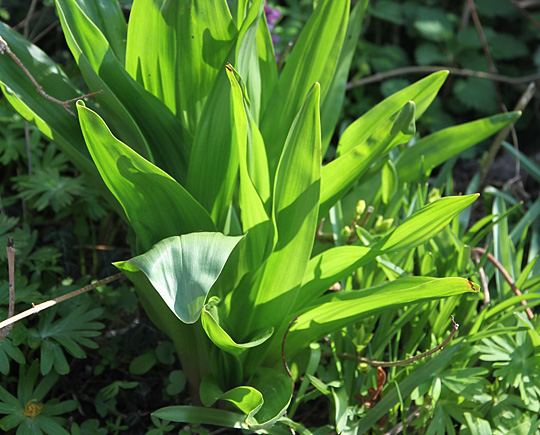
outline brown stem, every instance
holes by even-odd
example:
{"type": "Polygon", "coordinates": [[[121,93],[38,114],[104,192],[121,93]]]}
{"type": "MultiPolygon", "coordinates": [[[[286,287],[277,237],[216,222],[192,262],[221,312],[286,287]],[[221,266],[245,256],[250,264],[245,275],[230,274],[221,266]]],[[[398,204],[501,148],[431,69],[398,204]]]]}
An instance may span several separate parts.
{"type": "Polygon", "coordinates": [[[107,284],[124,276],[123,273],[119,273],[108,277],[69,293],[37,305],[33,305],[33,307],[19,314],[9,318],[2,322],[0,322],[0,328],[3,328],[9,325],[11,325],[22,319],[30,316],[64,301],[84,293],[97,287],[107,284]]]}
{"type": "Polygon", "coordinates": [[[97,94],[103,93],[103,91],[101,90],[83,95],[69,100],[62,101],[55,98],[49,95],[44,91],[42,87],[33,76],[16,55],[12,52],[7,43],[0,35],[0,54],[7,53],[33,83],[38,93],[48,100],[60,105],[70,114],[75,117],[75,113],[70,109],[69,104],[77,100],[93,96],[97,94]]]}
{"type": "MultiPolygon", "coordinates": [[[[490,295],[489,291],[487,278],[483,267],[479,267],[478,271],[479,271],[480,278],[482,285],[484,296],[484,301],[482,309],[486,308],[490,303],[490,295]]],[[[476,251],[472,251],[472,254],[477,265],[479,265],[481,259],[479,253],[476,251]]]]}
{"type": "Polygon", "coordinates": [[[532,16],[518,1],[514,0],[509,0],[512,5],[533,25],[537,30],[540,30],[540,23],[533,18],[532,16]]]}
{"type": "MultiPolygon", "coordinates": [[[[508,134],[513,124],[511,124],[499,131],[490,147],[487,155],[482,164],[480,172],[479,186],[483,184],[490,166],[491,166],[500,148],[503,141],[508,134]]],[[[520,111],[524,110],[534,95],[536,86],[532,81],[520,97],[514,108],[515,111],[520,111]]]]}
{"type": "MultiPolygon", "coordinates": [[[[486,251],[486,249],[480,247],[471,248],[473,252],[477,252],[483,255],[485,254],[488,260],[492,262],[497,269],[498,269],[510,286],[512,290],[516,296],[521,296],[522,292],[516,287],[514,282],[510,275],[501,263],[490,253],[486,251]]],[[[530,308],[526,308],[525,310],[530,320],[534,319],[534,314],[530,308]]],[[[525,306],[529,303],[525,300],[521,300],[521,304],[525,306]]]]}
{"type": "Polygon", "coordinates": [[[540,74],[536,74],[520,77],[513,77],[497,74],[493,74],[485,72],[467,69],[463,69],[445,66],[407,66],[389,71],[368,76],[347,84],[347,90],[362,86],[370,83],[379,82],[397,76],[414,73],[422,74],[448,70],[450,74],[468,77],[473,77],[506,83],[512,85],[517,85],[536,80],[540,80],[540,74]]]}
{"type": "Polygon", "coordinates": [[[451,316],[453,326],[453,330],[445,341],[433,349],[418,355],[409,358],[404,360],[390,362],[384,361],[378,361],[369,359],[362,357],[356,358],[358,362],[365,363],[373,367],[392,367],[408,365],[435,353],[436,352],[443,349],[444,346],[449,343],[452,338],[453,338],[459,327],[459,324],[456,323],[453,316],[451,316]]]}
{"type": "MultiPolygon", "coordinates": [[[[13,237],[8,237],[7,247],[6,248],[7,252],[8,266],[9,295],[8,318],[12,318],[14,316],[15,300],[15,279],[14,275],[15,265],[15,250],[13,241],[13,237]]],[[[8,335],[12,328],[12,324],[2,327],[0,338],[0,342],[8,335]]]]}
{"type": "MultiPolygon", "coordinates": [[[[469,7],[472,19],[481,42],[483,50],[488,66],[490,73],[496,75],[498,71],[493,61],[481,23],[478,15],[476,10],[476,6],[473,0],[467,0],[469,7]]],[[[507,111],[505,107],[503,102],[502,95],[498,82],[492,81],[499,106],[503,112],[507,111]]]]}

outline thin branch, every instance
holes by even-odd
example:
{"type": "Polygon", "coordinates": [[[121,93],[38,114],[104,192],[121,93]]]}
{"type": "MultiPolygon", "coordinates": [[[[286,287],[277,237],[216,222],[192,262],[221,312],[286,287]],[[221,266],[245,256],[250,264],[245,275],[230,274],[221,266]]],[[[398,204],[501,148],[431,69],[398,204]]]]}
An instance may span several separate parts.
{"type": "Polygon", "coordinates": [[[423,353],[409,358],[404,360],[390,362],[384,361],[379,361],[373,360],[363,357],[351,357],[347,355],[339,355],[347,358],[355,360],[360,363],[365,363],[373,367],[392,367],[408,365],[435,353],[438,351],[443,349],[452,339],[459,328],[459,324],[456,323],[453,316],[451,316],[451,320],[454,328],[446,340],[435,348],[423,353]]]}
{"type": "Polygon", "coordinates": [[[533,25],[537,30],[540,30],[540,23],[534,19],[530,13],[526,10],[524,6],[517,1],[515,0],[509,0],[512,5],[533,25]]]}
{"type": "MultiPolygon", "coordinates": [[[[474,0],[466,0],[468,3],[472,19],[481,42],[483,50],[487,63],[490,73],[496,75],[498,72],[491,55],[488,45],[486,37],[477,12],[476,7],[474,0]]],[[[507,111],[505,106],[503,102],[502,95],[498,82],[494,81],[492,83],[495,90],[496,95],[499,106],[503,112],[507,111]]]]}
{"type": "MultiPolygon", "coordinates": [[[[484,301],[482,309],[486,308],[490,303],[490,295],[488,285],[488,281],[483,267],[479,267],[478,271],[479,271],[480,278],[482,285],[484,296],[484,301]]],[[[479,252],[473,250],[472,252],[472,256],[473,256],[476,263],[478,265],[480,264],[481,258],[479,254],[479,252]]]]}
{"type": "MultiPolygon", "coordinates": [[[[514,282],[511,276],[500,262],[490,253],[486,251],[486,249],[480,247],[471,248],[473,252],[477,252],[483,255],[485,254],[488,260],[492,262],[497,269],[498,269],[510,286],[512,290],[516,296],[521,296],[522,292],[516,287],[514,282]]],[[[534,314],[530,308],[526,308],[525,310],[530,320],[534,319],[534,314]]],[[[520,302],[524,306],[528,305],[528,303],[525,299],[520,302]]]]}
{"type": "Polygon", "coordinates": [[[31,315],[36,314],[41,311],[69,299],[84,293],[97,287],[107,284],[124,276],[122,272],[103,279],[74,291],[37,305],[33,305],[33,307],[19,314],[9,318],[2,322],[0,322],[0,328],[3,328],[31,315]]]}
{"type": "MultiPolygon", "coordinates": [[[[489,149],[488,153],[482,164],[480,174],[479,185],[482,185],[487,175],[487,173],[495,158],[495,157],[499,150],[503,141],[511,130],[512,124],[509,125],[500,130],[489,149]]],[[[520,97],[514,108],[515,111],[523,111],[534,95],[535,89],[536,87],[534,82],[531,82],[520,97]]]]}
{"type": "MultiPolygon", "coordinates": [[[[14,275],[15,267],[15,250],[12,236],[8,238],[7,244],[6,251],[7,249],[8,268],[9,294],[8,318],[14,317],[15,301],[15,273],[14,275]]],[[[2,328],[0,336],[0,342],[8,335],[12,328],[12,324],[2,328]]]]}
{"type": "Polygon", "coordinates": [[[424,74],[447,70],[450,74],[468,77],[475,77],[504,83],[512,85],[518,85],[526,82],[530,82],[536,80],[540,80],[540,74],[536,74],[520,77],[513,77],[468,69],[463,69],[445,66],[408,66],[381,73],[377,73],[373,75],[348,83],[346,89],[348,90],[371,83],[378,82],[394,77],[413,73],[424,74]]]}
{"type": "Polygon", "coordinates": [[[33,76],[16,55],[12,51],[9,47],[6,41],[0,36],[0,54],[7,53],[13,60],[21,69],[33,83],[38,93],[50,101],[60,105],[70,114],[75,117],[75,113],[70,109],[69,104],[75,101],[92,96],[103,93],[102,90],[90,93],[68,100],[62,101],[55,98],[49,95],[44,91],[42,87],[33,76]]]}
{"type": "Polygon", "coordinates": [[[285,345],[286,339],[290,329],[294,323],[300,316],[302,314],[298,315],[292,319],[285,332],[282,342],[282,350],[281,348],[282,358],[283,364],[288,375],[291,379],[292,381],[292,375],[286,361],[285,354],[285,345]]]}

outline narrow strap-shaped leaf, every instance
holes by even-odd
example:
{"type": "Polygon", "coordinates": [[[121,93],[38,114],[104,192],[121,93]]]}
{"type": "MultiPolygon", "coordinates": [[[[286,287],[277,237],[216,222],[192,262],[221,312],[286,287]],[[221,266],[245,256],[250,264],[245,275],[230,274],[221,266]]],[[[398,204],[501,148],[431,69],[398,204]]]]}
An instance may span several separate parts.
{"type": "Polygon", "coordinates": [[[353,57],[357,47],[364,16],[369,0],[361,0],[356,5],[351,12],[347,29],[340,55],[327,97],[322,100],[321,113],[322,147],[322,155],[325,156],[328,147],[338,121],[341,115],[341,111],[344,101],[349,72],[353,57]]]}
{"type": "Polygon", "coordinates": [[[275,171],[285,143],[286,136],[295,117],[303,103],[304,98],[313,83],[318,82],[321,86],[321,98],[323,102],[328,93],[340,53],[348,22],[350,0],[324,0],[318,2],[317,6],[301,33],[293,49],[281,74],[277,85],[263,115],[261,129],[268,152],[268,158],[271,175],[275,171]]]}
{"type": "Polygon", "coordinates": [[[441,198],[421,208],[393,230],[390,234],[374,245],[374,248],[381,251],[396,251],[404,249],[409,249],[429,240],[441,231],[459,213],[474,202],[478,198],[479,194],[457,196],[441,198]]]}
{"type": "Polygon", "coordinates": [[[88,18],[98,27],[109,43],[112,50],[122,65],[125,63],[126,49],[127,27],[126,21],[118,0],[95,0],[91,1],[79,0],[74,0],[88,18]]]}
{"type": "Polygon", "coordinates": [[[231,326],[235,332],[246,334],[280,324],[292,307],[295,297],[295,293],[300,284],[311,253],[317,222],[321,157],[320,151],[319,87],[317,83],[307,97],[303,106],[291,128],[278,168],[274,186],[272,218],[277,228],[278,240],[275,249],[258,271],[251,273],[233,293],[230,301],[231,319],[235,322],[231,326]]]}
{"type": "Polygon", "coordinates": [[[168,406],[153,412],[152,415],[158,418],[169,421],[176,422],[202,424],[208,424],[223,427],[227,427],[239,429],[248,429],[244,422],[245,416],[241,414],[219,409],[199,407],[195,406],[168,406]]]}
{"type": "Polygon", "coordinates": [[[138,153],[154,162],[181,182],[184,182],[188,164],[191,137],[169,109],[158,99],[143,88],[129,75],[112,50],[109,43],[98,27],[91,21],[77,3],[67,0],[56,0],[58,14],[69,47],[86,81],[93,90],[103,90],[104,93],[95,97],[97,101],[102,101],[108,110],[115,110],[110,115],[117,134],[122,134],[122,139],[129,140],[138,153]],[[145,140],[133,135],[140,132],[145,140]]]}
{"type": "Polygon", "coordinates": [[[395,163],[400,180],[405,181],[413,181],[418,179],[420,170],[428,171],[452,157],[487,138],[507,125],[517,120],[521,112],[509,112],[474,121],[442,130],[423,138],[401,153],[395,163]]]}
{"type": "MultiPolygon", "coordinates": [[[[290,357],[313,342],[336,330],[370,315],[388,308],[395,308],[407,304],[423,302],[470,292],[478,292],[478,286],[465,279],[460,278],[407,277],[399,279],[379,286],[367,289],[333,293],[320,298],[309,308],[305,310],[293,324],[287,337],[286,346],[286,353],[290,357]]],[[[276,365],[279,359],[273,352],[270,356],[276,365]]]]}
{"type": "Polygon", "coordinates": [[[202,0],[135,0],[131,14],[128,32],[126,67],[130,74],[148,90],[162,100],[179,119],[189,132],[194,135],[207,98],[234,42],[237,30],[229,11],[226,0],[217,0],[210,2],[202,0]]]}
{"type": "Polygon", "coordinates": [[[83,133],[91,155],[105,183],[121,204],[138,237],[142,250],[147,250],[155,243],[170,236],[203,230],[214,230],[215,228],[209,215],[204,209],[185,189],[166,173],[143,158],[113,136],[102,119],[93,111],[85,107],[82,102],[78,102],[77,106],[83,133]]]}
{"type": "Polygon", "coordinates": [[[269,239],[269,233],[273,228],[264,205],[253,184],[248,168],[247,140],[248,136],[248,121],[244,101],[244,97],[240,83],[241,77],[236,74],[232,66],[227,65],[227,73],[231,88],[231,104],[232,108],[231,119],[233,123],[233,142],[238,146],[240,181],[238,194],[243,233],[247,233],[246,242],[248,270],[253,270],[259,266],[266,252],[269,239]]]}
{"type": "Polygon", "coordinates": [[[393,140],[400,135],[405,141],[413,135],[402,133],[414,120],[414,102],[409,102],[399,112],[394,114],[385,122],[380,124],[371,136],[347,152],[323,167],[321,179],[321,202],[318,219],[322,219],[334,204],[349,191],[371,164],[389,152],[392,144],[397,145],[393,140]]]}
{"type": "Polygon", "coordinates": [[[231,105],[231,86],[224,67],[222,72],[217,77],[216,82],[208,99],[195,135],[187,178],[187,188],[192,194],[209,212],[218,229],[223,229],[235,189],[238,175],[238,147],[236,140],[244,140],[244,137],[236,137],[233,133],[234,114],[231,105]]]}
{"type": "Polygon", "coordinates": [[[196,232],[167,238],[154,245],[151,249],[143,254],[121,263],[116,263],[116,266],[122,268],[124,263],[128,263],[144,273],[170,309],[177,317],[185,323],[191,324],[198,320],[203,309],[208,293],[220,274],[231,253],[242,237],[231,237],[216,233],[196,232]]]}
{"type": "Polygon", "coordinates": [[[252,4],[239,32],[236,46],[235,63],[239,74],[243,77],[249,98],[250,104],[249,106],[252,111],[253,117],[258,120],[260,111],[261,104],[262,86],[259,60],[257,51],[258,47],[257,40],[257,35],[264,8],[264,1],[258,0],[252,4]]]}
{"type": "Polygon", "coordinates": [[[343,155],[351,150],[371,136],[382,122],[392,116],[396,112],[396,108],[402,107],[409,101],[414,101],[416,108],[415,119],[418,120],[429,106],[437,94],[440,88],[448,75],[448,71],[439,71],[428,76],[386,98],[350,125],[345,131],[341,137],[338,145],[337,154],[339,156],[343,155]]]}

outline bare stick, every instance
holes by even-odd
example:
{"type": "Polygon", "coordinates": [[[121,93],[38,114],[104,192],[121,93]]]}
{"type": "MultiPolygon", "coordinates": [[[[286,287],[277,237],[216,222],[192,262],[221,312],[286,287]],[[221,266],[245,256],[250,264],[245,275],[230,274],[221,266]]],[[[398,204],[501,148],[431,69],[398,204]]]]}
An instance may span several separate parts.
{"type": "MultiPolygon", "coordinates": [[[[476,6],[473,0],[467,0],[472,19],[481,42],[484,53],[488,66],[488,68],[491,74],[497,74],[497,68],[496,68],[489,50],[486,37],[476,10],[476,6]]],[[[498,82],[493,81],[493,86],[495,90],[496,95],[499,106],[503,112],[507,111],[505,107],[503,102],[502,95],[498,82]]]]}
{"type": "Polygon", "coordinates": [[[68,100],[62,101],[55,98],[47,94],[33,76],[16,55],[12,52],[7,43],[0,35],[0,54],[7,53],[15,62],[33,83],[38,93],[48,100],[60,105],[70,114],[75,117],[75,113],[70,109],[69,104],[77,100],[93,96],[104,92],[102,90],[86,94],[76,98],[68,100]]]}
{"type": "MultiPolygon", "coordinates": [[[[500,272],[508,283],[516,296],[521,296],[522,292],[516,287],[514,282],[510,275],[501,263],[490,253],[486,251],[486,249],[480,247],[476,247],[471,250],[478,252],[483,255],[486,254],[488,260],[491,261],[500,272]]],[[[534,314],[530,308],[526,308],[525,310],[530,320],[534,319],[534,314]]],[[[521,300],[521,304],[525,306],[529,303],[525,300],[521,300]]]]}
{"type": "Polygon", "coordinates": [[[19,314],[9,318],[2,322],[0,322],[0,328],[3,328],[31,315],[39,312],[71,298],[77,296],[95,288],[109,283],[124,276],[123,273],[118,273],[81,288],[72,292],[34,306],[31,308],[19,314]]]}
{"type": "Polygon", "coordinates": [[[453,338],[459,327],[459,324],[456,323],[453,316],[451,316],[453,326],[453,330],[445,341],[433,349],[418,355],[409,358],[404,360],[396,361],[392,362],[371,360],[363,357],[355,358],[358,362],[365,363],[373,367],[392,367],[408,365],[428,356],[433,354],[438,351],[443,349],[444,346],[449,343],[452,338],[453,338]]]}
{"type": "Polygon", "coordinates": [[[379,73],[348,83],[346,89],[348,90],[371,83],[378,82],[394,77],[414,73],[422,74],[448,70],[450,74],[461,76],[473,77],[505,83],[512,85],[518,85],[540,79],[540,74],[536,74],[520,77],[512,77],[498,74],[494,74],[468,69],[463,69],[444,66],[408,66],[381,73],[379,73]]]}
{"type": "Polygon", "coordinates": [[[533,25],[537,30],[540,30],[540,23],[534,19],[530,13],[526,10],[524,6],[521,5],[518,1],[514,0],[509,0],[512,5],[533,25]]]}
{"type": "MultiPolygon", "coordinates": [[[[489,291],[487,278],[483,267],[479,267],[478,272],[479,270],[480,279],[481,281],[484,294],[484,301],[482,309],[486,308],[490,303],[490,295],[489,291]]],[[[477,265],[479,265],[481,259],[479,253],[476,251],[472,251],[472,254],[477,265]]]]}
{"type": "MultiPolygon", "coordinates": [[[[499,132],[495,138],[482,165],[480,173],[479,185],[482,185],[487,175],[487,173],[494,160],[496,155],[499,150],[502,143],[508,134],[512,126],[512,123],[501,130],[499,132]]],[[[534,82],[531,82],[520,97],[514,108],[515,111],[524,110],[534,95],[535,89],[536,87],[534,82]]]]}
{"type": "Polygon", "coordinates": [[[294,323],[300,316],[302,314],[298,315],[292,319],[285,332],[282,342],[282,348],[281,350],[282,354],[282,358],[283,364],[289,377],[290,377],[292,381],[292,375],[287,364],[285,356],[285,344],[288,333],[290,329],[294,323]]]}
{"type": "MultiPolygon", "coordinates": [[[[13,241],[13,237],[8,237],[7,247],[6,248],[7,252],[8,266],[9,293],[8,319],[14,317],[15,299],[15,273],[14,275],[15,267],[15,250],[13,241]]],[[[12,328],[12,325],[8,325],[1,330],[0,341],[4,339],[8,335],[12,328]]]]}

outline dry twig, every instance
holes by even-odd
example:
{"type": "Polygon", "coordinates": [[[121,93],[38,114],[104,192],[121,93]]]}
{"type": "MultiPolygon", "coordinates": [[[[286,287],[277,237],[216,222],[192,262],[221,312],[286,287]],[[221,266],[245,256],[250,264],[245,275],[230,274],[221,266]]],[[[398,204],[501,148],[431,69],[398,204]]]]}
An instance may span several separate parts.
{"type": "MultiPolygon", "coordinates": [[[[500,262],[490,253],[486,251],[486,249],[480,247],[476,247],[471,249],[473,250],[471,251],[480,253],[482,255],[486,255],[488,260],[492,262],[497,269],[498,269],[510,286],[513,292],[517,296],[521,296],[522,292],[516,287],[514,282],[511,276],[500,262]]],[[[525,310],[529,319],[533,320],[534,314],[530,308],[526,308],[525,310]]],[[[528,305],[528,303],[525,299],[520,302],[524,306],[528,305]]]]}
{"type": "Polygon", "coordinates": [[[95,288],[109,283],[118,279],[124,276],[123,273],[118,273],[81,288],[69,293],[37,305],[33,305],[33,307],[25,311],[7,319],[4,321],[0,322],[0,329],[10,325],[11,325],[24,318],[28,317],[33,314],[36,314],[41,311],[71,298],[77,296],[95,288]]]}
{"type": "Polygon", "coordinates": [[[90,93],[71,99],[63,101],[57,99],[49,95],[44,91],[42,87],[33,76],[20,60],[13,52],[9,47],[6,41],[0,36],[0,54],[7,53],[33,83],[38,93],[48,100],[60,105],[70,114],[75,117],[75,113],[70,109],[69,105],[74,102],[81,99],[93,96],[104,92],[102,90],[90,93]]]}

